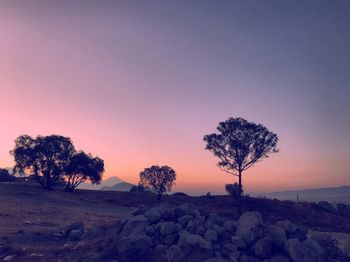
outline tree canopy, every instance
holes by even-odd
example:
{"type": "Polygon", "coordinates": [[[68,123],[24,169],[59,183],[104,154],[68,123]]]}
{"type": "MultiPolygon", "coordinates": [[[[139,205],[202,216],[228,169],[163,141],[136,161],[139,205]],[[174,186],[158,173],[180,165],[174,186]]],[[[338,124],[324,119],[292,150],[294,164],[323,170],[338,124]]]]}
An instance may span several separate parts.
{"type": "Polygon", "coordinates": [[[81,151],[72,154],[69,160],[69,163],[64,172],[64,175],[66,183],[66,191],[72,191],[84,181],[89,180],[93,184],[99,184],[102,179],[102,174],[104,171],[104,161],[98,157],[94,157],[90,154],[86,154],[85,152],[81,151]]]}
{"type": "Polygon", "coordinates": [[[167,166],[162,166],[154,165],[150,167],[145,169],[140,174],[140,182],[139,184],[145,187],[150,189],[157,194],[157,200],[160,200],[162,195],[166,192],[171,191],[172,187],[173,184],[176,179],[176,172],[171,167],[167,166]]]}
{"type": "Polygon", "coordinates": [[[48,189],[52,189],[52,185],[56,182],[61,181],[65,181],[67,190],[72,191],[82,182],[88,179],[93,183],[99,183],[104,171],[104,164],[102,159],[87,154],[82,151],[77,152],[70,138],[58,135],[42,136],[33,137],[26,135],[20,135],[15,141],[15,148],[10,152],[14,157],[15,163],[14,172],[25,173],[31,173],[39,184],[44,188],[48,189]]]}
{"type": "Polygon", "coordinates": [[[233,175],[238,176],[239,180],[239,186],[240,194],[242,194],[242,172],[246,170],[264,158],[268,157],[272,153],[278,152],[277,145],[278,141],[278,137],[275,133],[271,132],[265,127],[263,125],[250,122],[242,118],[230,118],[227,120],[219,123],[217,129],[219,132],[204,136],[204,140],[207,144],[206,149],[212,152],[215,156],[219,158],[218,166],[224,171],[233,175]]]}

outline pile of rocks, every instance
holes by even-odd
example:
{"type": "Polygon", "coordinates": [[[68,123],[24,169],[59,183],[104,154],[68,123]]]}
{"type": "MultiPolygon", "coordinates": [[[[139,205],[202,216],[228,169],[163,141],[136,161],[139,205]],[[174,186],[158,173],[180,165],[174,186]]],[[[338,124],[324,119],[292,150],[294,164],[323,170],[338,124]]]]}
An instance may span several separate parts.
{"type": "Polygon", "coordinates": [[[181,261],[204,261],[208,262],[221,261],[229,261],[252,262],[256,261],[273,262],[283,262],[292,261],[296,262],[349,261],[349,258],[333,245],[329,243],[320,243],[311,237],[307,237],[308,232],[289,221],[280,221],[273,225],[264,224],[260,212],[246,212],[236,221],[222,217],[215,213],[205,214],[190,204],[184,204],[179,206],[161,206],[148,209],[146,206],[140,206],[133,213],[133,217],[121,222],[116,233],[117,237],[113,241],[115,252],[115,258],[119,261],[168,261],[172,262],[181,261]]]}

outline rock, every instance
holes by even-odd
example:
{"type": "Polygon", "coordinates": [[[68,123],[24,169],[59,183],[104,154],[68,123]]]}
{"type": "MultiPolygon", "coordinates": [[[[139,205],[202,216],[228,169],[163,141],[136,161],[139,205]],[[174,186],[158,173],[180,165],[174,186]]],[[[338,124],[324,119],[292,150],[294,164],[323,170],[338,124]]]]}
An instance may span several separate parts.
{"type": "Polygon", "coordinates": [[[69,234],[72,230],[76,230],[78,229],[82,231],[84,230],[84,224],[81,222],[76,222],[72,224],[65,227],[64,230],[66,236],[70,235],[69,234]]]}
{"type": "Polygon", "coordinates": [[[174,243],[176,239],[177,238],[173,235],[168,235],[164,237],[164,244],[169,245],[167,246],[174,244],[174,243]]]}
{"type": "Polygon", "coordinates": [[[223,226],[223,229],[229,232],[229,233],[233,233],[235,231],[236,227],[236,222],[229,220],[225,222],[223,226]]]}
{"type": "Polygon", "coordinates": [[[80,229],[73,229],[75,230],[71,230],[69,234],[68,238],[73,241],[79,241],[81,238],[84,232],[80,229]]]}
{"type": "Polygon", "coordinates": [[[267,259],[264,259],[263,262],[291,262],[291,261],[288,257],[281,255],[275,255],[267,259]]]}
{"type": "Polygon", "coordinates": [[[15,255],[9,255],[5,257],[1,260],[4,261],[11,261],[17,256],[15,255]]]}
{"type": "Polygon", "coordinates": [[[211,229],[208,230],[207,229],[204,235],[204,237],[207,241],[212,242],[216,242],[218,239],[218,235],[216,231],[211,229]]]}
{"type": "Polygon", "coordinates": [[[146,226],[145,231],[146,235],[150,236],[150,237],[154,236],[156,232],[155,227],[154,225],[148,225],[150,226],[146,226]]]}
{"type": "Polygon", "coordinates": [[[289,255],[293,262],[320,262],[324,261],[323,253],[322,249],[318,243],[314,241],[310,240],[307,240],[303,242],[301,242],[297,239],[290,239],[286,241],[285,245],[285,249],[286,251],[289,255]]]}
{"type": "Polygon", "coordinates": [[[205,262],[231,262],[233,261],[228,259],[222,258],[216,258],[212,257],[214,258],[210,258],[204,261],[205,262]]]}
{"type": "Polygon", "coordinates": [[[230,243],[227,243],[223,245],[223,248],[230,252],[235,252],[237,251],[237,247],[234,245],[230,243]]]}
{"type": "Polygon", "coordinates": [[[131,235],[137,234],[145,232],[146,227],[149,226],[149,222],[147,219],[144,215],[139,215],[131,218],[129,220],[125,225],[121,231],[120,235],[123,237],[125,237],[131,235]]]}
{"type": "Polygon", "coordinates": [[[203,236],[204,235],[206,231],[204,227],[202,225],[198,225],[200,226],[197,226],[197,230],[196,230],[195,234],[203,236]]]}
{"type": "Polygon", "coordinates": [[[171,246],[168,250],[167,253],[167,255],[168,261],[173,262],[177,262],[182,260],[178,260],[182,257],[183,253],[180,247],[176,245],[171,246]]]}
{"type": "Polygon", "coordinates": [[[345,217],[350,217],[350,205],[345,204],[341,203],[340,203],[338,204],[337,205],[337,210],[339,214],[345,217]]]}
{"type": "Polygon", "coordinates": [[[175,210],[172,208],[168,206],[162,206],[160,209],[161,217],[162,219],[167,220],[168,220],[175,217],[175,210]]]}
{"type": "Polygon", "coordinates": [[[194,218],[190,215],[186,215],[179,217],[177,220],[177,221],[181,226],[186,227],[187,223],[193,219],[194,218]]]}
{"type": "Polygon", "coordinates": [[[256,240],[262,237],[263,231],[263,224],[261,214],[258,212],[245,212],[239,219],[237,225],[236,234],[242,238],[247,244],[251,244],[252,243],[256,240]]]}
{"type": "Polygon", "coordinates": [[[272,225],[269,225],[264,228],[264,234],[265,236],[270,238],[277,247],[283,248],[284,246],[285,241],[287,240],[286,233],[284,229],[284,228],[272,225]]]}
{"type": "Polygon", "coordinates": [[[231,241],[233,244],[234,245],[239,249],[245,248],[246,246],[246,244],[242,238],[237,236],[232,236],[231,239],[231,241]]]}
{"type": "Polygon", "coordinates": [[[187,245],[193,246],[197,246],[201,248],[208,249],[210,249],[210,243],[202,238],[201,236],[193,234],[181,234],[178,243],[179,247],[187,245]]]}
{"type": "Polygon", "coordinates": [[[216,213],[210,213],[207,219],[207,221],[211,222],[213,224],[220,225],[218,226],[223,226],[224,222],[221,216],[216,213]]]}
{"type": "Polygon", "coordinates": [[[261,258],[265,258],[269,257],[272,251],[273,245],[273,241],[269,238],[265,237],[256,241],[252,247],[252,250],[256,256],[261,258]]]}
{"type": "Polygon", "coordinates": [[[141,205],[139,206],[135,209],[132,211],[132,215],[135,216],[137,216],[143,214],[147,211],[148,208],[144,205],[141,205]]]}
{"type": "Polygon", "coordinates": [[[281,220],[283,221],[279,221],[276,223],[276,227],[277,226],[284,228],[286,232],[291,233],[289,232],[294,232],[298,230],[298,228],[295,224],[288,220],[281,220]]]}
{"type": "Polygon", "coordinates": [[[176,223],[175,226],[176,232],[178,232],[182,230],[183,228],[184,227],[180,224],[176,223]]]}
{"type": "Polygon", "coordinates": [[[224,231],[223,227],[222,227],[218,225],[214,224],[212,228],[214,230],[217,232],[218,236],[221,236],[222,235],[224,231]]]}
{"type": "Polygon", "coordinates": [[[150,223],[154,223],[158,222],[161,218],[161,214],[159,208],[150,208],[152,209],[148,209],[144,214],[145,216],[149,221],[150,223]]]}
{"type": "Polygon", "coordinates": [[[292,239],[293,238],[297,239],[301,241],[305,240],[307,237],[307,231],[303,229],[299,228],[294,232],[287,232],[287,237],[292,239]]]}
{"type": "Polygon", "coordinates": [[[336,214],[338,213],[336,208],[333,205],[326,201],[320,201],[317,203],[318,207],[319,207],[324,210],[328,212],[336,214]]]}
{"type": "Polygon", "coordinates": [[[194,234],[196,233],[197,229],[196,223],[192,221],[189,221],[186,227],[186,229],[189,233],[194,234]]]}
{"type": "Polygon", "coordinates": [[[200,214],[199,210],[195,208],[195,206],[191,203],[185,203],[178,206],[184,211],[182,212],[186,215],[192,215],[194,217],[199,214],[200,216],[200,214]]]}
{"type": "Polygon", "coordinates": [[[179,207],[176,207],[174,211],[174,215],[176,219],[177,218],[181,217],[185,215],[185,213],[183,209],[179,207]]]}
{"type": "Polygon", "coordinates": [[[120,256],[118,261],[126,261],[124,262],[131,261],[136,262],[151,261],[152,253],[151,255],[152,240],[151,238],[143,234],[136,234],[138,235],[134,235],[126,237],[121,237],[117,243],[117,250],[120,256]]]}
{"type": "Polygon", "coordinates": [[[176,229],[175,224],[172,222],[164,222],[162,223],[161,224],[160,231],[161,235],[166,236],[164,235],[169,235],[174,233],[176,229]]]}
{"type": "Polygon", "coordinates": [[[239,258],[239,262],[260,262],[261,260],[252,256],[243,255],[239,258]]]}

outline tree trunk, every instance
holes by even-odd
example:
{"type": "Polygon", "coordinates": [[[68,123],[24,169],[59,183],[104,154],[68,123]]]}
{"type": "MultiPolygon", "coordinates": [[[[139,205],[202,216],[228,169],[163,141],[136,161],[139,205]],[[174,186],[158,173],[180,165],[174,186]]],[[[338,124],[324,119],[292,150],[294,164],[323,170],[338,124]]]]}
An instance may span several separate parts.
{"type": "Polygon", "coordinates": [[[242,171],[239,171],[239,175],[238,173],[239,179],[239,197],[242,197],[242,191],[243,193],[242,186],[242,171]]]}

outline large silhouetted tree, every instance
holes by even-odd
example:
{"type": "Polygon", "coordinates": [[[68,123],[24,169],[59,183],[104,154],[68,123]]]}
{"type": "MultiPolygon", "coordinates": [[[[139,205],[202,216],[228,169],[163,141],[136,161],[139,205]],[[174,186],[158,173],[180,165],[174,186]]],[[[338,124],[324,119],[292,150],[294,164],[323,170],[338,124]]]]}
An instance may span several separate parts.
{"type": "Polygon", "coordinates": [[[15,163],[14,172],[18,171],[20,173],[28,171],[32,173],[36,180],[43,188],[52,189],[52,183],[59,180],[66,167],[68,166],[70,157],[75,151],[74,147],[70,138],[57,135],[43,136],[37,136],[36,138],[26,135],[20,135],[15,141],[15,148],[10,152],[14,157],[15,163]]]}
{"type": "Polygon", "coordinates": [[[93,156],[82,151],[75,153],[70,157],[68,166],[66,168],[64,173],[64,177],[66,182],[66,191],[72,191],[84,181],[89,180],[93,184],[99,184],[102,179],[102,175],[104,171],[104,161],[98,157],[93,157],[93,156]]]}
{"type": "Polygon", "coordinates": [[[262,159],[267,157],[272,153],[278,152],[277,148],[278,137],[275,133],[271,132],[265,127],[263,125],[250,122],[242,118],[229,118],[228,120],[219,123],[217,129],[219,132],[204,136],[204,141],[207,142],[206,149],[211,151],[214,155],[220,159],[218,166],[227,173],[238,176],[239,182],[239,195],[242,196],[242,173],[249,168],[262,159]]]}
{"type": "Polygon", "coordinates": [[[157,194],[157,200],[161,200],[162,194],[166,192],[171,190],[173,184],[176,179],[176,173],[171,167],[167,166],[161,166],[155,165],[145,169],[140,174],[140,185],[145,186],[143,187],[149,188],[157,194]]]}

